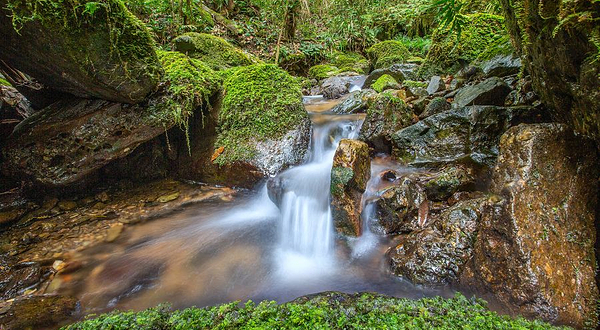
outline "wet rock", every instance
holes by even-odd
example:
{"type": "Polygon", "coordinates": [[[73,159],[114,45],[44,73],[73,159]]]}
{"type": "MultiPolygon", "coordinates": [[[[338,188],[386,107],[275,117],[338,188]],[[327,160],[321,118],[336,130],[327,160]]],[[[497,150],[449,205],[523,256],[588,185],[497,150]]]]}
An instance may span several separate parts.
{"type": "Polygon", "coordinates": [[[162,69],[154,49],[154,42],[145,25],[127,10],[123,4],[118,2],[97,6],[93,13],[87,10],[87,6],[71,6],[63,5],[33,6],[23,3],[15,5],[7,0],[1,0],[0,5],[0,35],[4,45],[0,50],[0,57],[11,66],[33,77],[44,85],[83,98],[96,98],[123,103],[136,103],[142,101],[149,93],[155,89],[162,73],[162,69]],[[12,19],[15,15],[22,17],[28,17],[27,22],[21,21],[17,23],[12,19]]]}
{"type": "Polygon", "coordinates": [[[419,217],[419,210],[425,202],[427,204],[427,196],[422,186],[416,181],[414,177],[401,177],[395,185],[378,192],[379,199],[375,203],[376,216],[375,219],[369,219],[369,225],[372,231],[376,233],[386,235],[410,232],[422,228],[424,224],[425,217],[419,217]]]}
{"type": "Polygon", "coordinates": [[[0,262],[0,299],[10,299],[23,294],[27,290],[36,287],[43,279],[46,273],[38,263],[29,262],[14,264],[14,260],[3,258],[0,262]]]}
{"type": "Polygon", "coordinates": [[[473,169],[465,166],[457,165],[459,166],[454,166],[446,167],[439,172],[435,174],[434,178],[427,181],[424,186],[428,199],[435,201],[445,201],[460,189],[465,189],[474,184],[475,182],[475,174],[473,169]]]}
{"type": "Polygon", "coordinates": [[[465,81],[469,81],[471,79],[475,77],[480,73],[480,69],[477,67],[473,65],[469,65],[467,66],[462,68],[457,72],[456,77],[456,78],[461,79],[465,81]]]}
{"type": "Polygon", "coordinates": [[[412,112],[403,100],[398,97],[391,91],[386,91],[369,100],[366,117],[359,133],[359,139],[368,143],[377,152],[389,152],[391,145],[391,137],[396,131],[412,124],[413,116],[412,112]]]}
{"type": "Polygon", "coordinates": [[[511,88],[501,79],[497,77],[491,77],[480,83],[462,88],[455,97],[453,104],[454,107],[458,108],[470,105],[491,105],[504,106],[506,97],[511,91],[511,88]]]}
{"type": "Polygon", "coordinates": [[[19,208],[11,208],[0,211],[0,225],[3,225],[11,223],[19,219],[26,211],[26,210],[19,208]]]}
{"type": "Polygon", "coordinates": [[[519,73],[521,69],[521,59],[512,55],[499,55],[482,64],[482,68],[483,72],[487,77],[491,77],[495,76],[499,77],[503,77],[519,73]]]}
{"type": "Polygon", "coordinates": [[[359,91],[353,92],[345,99],[340,103],[331,109],[331,111],[337,114],[344,114],[361,113],[366,111],[368,107],[369,101],[377,95],[377,93],[371,89],[364,89],[359,91]]]}
{"type": "Polygon", "coordinates": [[[449,110],[422,120],[415,124],[398,131],[392,135],[393,153],[396,158],[414,166],[439,165],[461,161],[471,161],[488,166],[493,164],[498,153],[497,146],[501,135],[510,127],[523,122],[529,123],[539,121],[539,113],[537,109],[529,107],[511,107],[507,108],[491,106],[470,106],[457,109],[449,110]]]}
{"type": "Polygon", "coordinates": [[[330,99],[337,99],[344,95],[349,93],[350,88],[353,82],[357,79],[356,76],[335,76],[326,79],[322,82],[321,87],[321,91],[324,97],[330,99]]]}
{"type": "Polygon", "coordinates": [[[67,320],[80,310],[79,302],[75,298],[57,295],[40,295],[38,296],[26,296],[17,298],[11,301],[0,302],[0,323],[8,329],[37,329],[55,326],[61,322],[67,320]]]}
{"type": "Polygon", "coordinates": [[[443,112],[447,110],[450,110],[451,106],[447,101],[445,97],[436,97],[429,102],[425,108],[425,110],[418,116],[421,118],[426,118],[433,115],[443,112]]]}
{"type": "Polygon", "coordinates": [[[376,92],[380,93],[386,90],[393,89],[397,90],[401,88],[401,86],[392,76],[388,75],[383,75],[374,82],[371,86],[376,92]]]}
{"type": "Polygon", "coordinates": [[[59,202],[58,203],[57,207],[58,206],[60,210],[65,211],[70,211],[76,208],[77,207],[77,203],[74,201],[67,200],[63,200],[59,202]]]}
{"type": "Polygon", "coordinates": [[[474,240],[477,233],[477,225],[480,220],[482,211],[487,202],[487,198],[481,198],[462,202],[444,211],[434,220],[433,225],[425,229],[413,232],[400,238],[399,244],[388,252],[389,261],[394,274],[407,278],[414,283],[432,286],[444,285],[456,282],[459,278],[472,254],[474,240]]]}
{"type": "Polygon", "coordinates": [[[597,234],[594,226],[595,208],[597,200],[597,185],[593,184],[598,178],[598,162],[592,143],[577,136],[565,126],[557,124],[537,124],[514,126],[502,136],[497,166],[494,172],[492,190],[502,195],[505,200],[499,200],[490,211],[483,216],[475,246],[471,271],[463,277],[463,285],[491,292],[502,302],[524,315],[579,328],[596,324],[598,293],[595,278],[595,267],[594,244],[597,234]]]}
{"type": "Polygon", "coordinates": [[[25,118],[32,114],[34,112],[29,101],[13,87],[0,85],[0,141],[4,141],[12,132],[17,124],[25,118]]]}
{"type": "Polygon", "coordinates": [[[445,84],[443,80],[440,76],[433,76],[430,81],[427,88],[428,95],[432,95],[438,92],[440,92],[446,90],[446,88],[445,84]]]}
{"type": "Polygon", "coordinates": [[[370,88],[381,76],[388,75],[394,78],[397,82],[401,83],[405,80],[412,80],[416,79],[416,73],[419,67],[417,64],[395,64],[387,68],[373,70],[366,79],[364,83],[363,88],[370,88]]]}
{"type": "Polygon", "coordinates": [[[346,139],[342,139],[335,153],[331,175],[331,210],[335,229],[340,234],[350,236],[360,236],[362,232],[362,225],[360,216],[362,209],[361,200],[370,176],[370,164],[369,149],[366,143],[359,141],[346,139]]]}
{"type": "Polygon", "coordinates": [[[161,123],[154,119],[152,112],[139,105],[131,106],[99,100],[72,99],[58,102],[24,120],[15,130],[6,143],[3,153],[5,157],[4,170],[9,174],[23,179],[28,178],[41,185],[52,187],[63,187],[81,180],[110,162],[128,154],[143,142],[164,133],[165,128],[169,128],[175,124],[174,120],[161,123]]]}
{"type": "Polygon", "coordinates": [[[119,237],[122,232],[124,228],[123,224],[119,223],[112,226],[107,230],[106,237],[105,241],[109,243],[114,241],[119,237]]]}
{"type": "Polygon", "coordinates": [[[157,198],[157,202],[162,203],[166,203],[177,199],[178,197],[179,199],[180,193],[178,192],[175,192],[161,196],[157,198]]]}

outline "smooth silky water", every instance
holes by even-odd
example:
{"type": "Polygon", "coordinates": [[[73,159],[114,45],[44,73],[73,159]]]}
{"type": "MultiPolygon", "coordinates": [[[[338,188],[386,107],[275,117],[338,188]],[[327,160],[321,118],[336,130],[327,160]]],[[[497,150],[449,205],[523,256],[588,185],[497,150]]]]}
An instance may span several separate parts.
{"type": "MultiPolygon", "coordinates": [[[[313,123],[312,142],[305,164],[294,167],[280,174],[286,181],[285,190],[279,208],[269,199],[265,184],[259,185],[255,191],[240,191],[233,200],[216,198],[190,207],[176,214],[128,228],[117,242],[100,246],[85,251],[78,257],[86,266],[66,278],[59,292],[80,297],[85,314],[103,312],[114,309],[129,310],[140,310],[167,302],[175,308],[194,306],[202,307],[235,300],[274,300],[285,303],[300,296],[325,291],[359,292],[372,291],[400,297],[416,298],[435,295],[448,296],[452,295],[449,289],[434,290],[417,287],[389,273],[384,254],[392,242],[370,232],[367,225],[361,238],[345,239],[335,235],[332,223],[329,196],[330,172],[336,147],[341,138],[356,138],[364,117],[360,115],[337,115],[327,112],[335,103],[316,98],[305,99],[313,123]]],[[[387,169],[404,170],[386,158],[379,157],[374,160],[371,179],[363,199],[365,224],[374,216],[372,203],[376,189],[387,183],[379,179],[379,174],[387,169]]]]}

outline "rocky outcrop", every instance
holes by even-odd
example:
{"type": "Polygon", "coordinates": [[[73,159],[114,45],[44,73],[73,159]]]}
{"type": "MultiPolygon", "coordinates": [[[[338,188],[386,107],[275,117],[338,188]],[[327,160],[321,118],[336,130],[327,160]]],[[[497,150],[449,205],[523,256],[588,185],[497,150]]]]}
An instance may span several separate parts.
{"type": "Polygon", "coordinates": [[[492,190],[502,195],[505,200],[499,200],[482,216],[470,271],[463,274],[462,285],[492,293],[517,312],[556,323],[570,325],[579,328],[587,327],[594,328],[597,321],[598,290],[595,279],[594,243],[596,239],[594,220],[598,189],[595,183],[598,177],[597,159],[590,142],[576,136],[564,125],[553,124],[517,125],[502,136],[497,166],[494,173],[492,190]]]}
{"type": "Polygon", "coordinates": [[[120,0],[105,0],[100,2],[94,11],[87,11],[87,6],[77,5],[71,1],[46,1],[37,5],[27,2],[3,0],[0,3],[0,35],[4,43],[0,50],[0,58],[13,67],[28,74],[46,86],[83,98],[98,98],[121,103],[138,103],[157,87],[162,71],[154,49],[154,43],[145,25],[129,12],[120,0]]]}
{"type": "Polygon", "coordinates": [[[366,142],[377,152],[389,152],[393,133],[412,124],[413,120],[413,114],[404,101],[397,96],[397,91],[389,90],[370,99],[368,103],[367,114],[359,134],[359,139],[366,142]]]}
{"type": "Polygon", "coordinates": [[[461,202],[444,211],[434,220],[432,225],[424,229],[413,232],[400,238],[399,243],[388,251],[388,256],[392,271],[397,275],[407,278],[414,283],[435,286],[456,283],[473,252],[473,242],[477,233],[477,227],[484,206],[487,202],[487,198],[481,198],[461,202]]]}
{"type": "Polygon", "coordinates": [[[522,122],[535,122],[540,120],[539,111],[535,108],[525,107],[469,106],[462,108],[446,111],[427,118],[413,125],[398,131],[392,135],[393,153],[396,158],[414,166],[434,166],[461,161],[474,161],[479,164],[490,165],[494,163],[498,152],[497,147],[501,135],[510,127],[522,122]]]}
{"type": "Polygon", "coordinates": [[[452,195],[460,190],[466,190],[475,184],[476,178],[474,169],[463,165],[458,165],[456,166],[449,166],[434,174],[434,176],[425,183],[424,187],[428,199],[434,201],[444,201],[451,197],[452,195]]]}
{"type": "Polygon", "coordinates": [[[370,177],[370,160],[368,146],[363,142],[355,140],[343,139],[340,142],[335,154],[331,174],[331,210],[335,229],[340,234],[350,236],[360,236],[362,232],[361,212],[362,212],[361,198],[370,177]]]}
{"type": "Polygon", "coordinates": [[[501,79],[497,77],[491,77],[480,83],[460,89],[454,100],[453,106],[458,107],[462,107],[470,105],[489,105],[504,106],[506,97],[511,91],[511,88],[501,79]]]}
{"type": "Polygon", "coordinates": [[[502,0],[506,23],[515,47],[521,54],[525,66],[532,76],[534,90],[551,110],[556,120],[568,124],[578,132],[594,138],[596,142],[600,142],[600,64],[598,48],[598,37],[600,33],[600,26],[597,21],[600,11],[597,2],[592,0],[560,1],[545,2],[537,0],[520,0],[516,1],[502,0]]]}

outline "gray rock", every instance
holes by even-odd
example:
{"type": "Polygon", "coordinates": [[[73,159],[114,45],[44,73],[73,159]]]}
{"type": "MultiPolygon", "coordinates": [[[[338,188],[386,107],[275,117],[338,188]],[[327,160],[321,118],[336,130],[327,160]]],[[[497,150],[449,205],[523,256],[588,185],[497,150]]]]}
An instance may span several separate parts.
{"type": "Polygon", "coordinates": [[[337,114],[346,114],[361,113],[365,112],[368,106],[368,101],[373,98],[378,94],[371,89],[365,89],[353,92],[346,98],[340,103],[330,110],[337,114]]]}
{"type": "Polygon", "coordinates": [[[480,83],[462,88],[455,97],[453,104],[454,107],[458,108],[470,105],[491,105],[504,106],[507,95],[511,92],[511,88],[501,79],[497,77],[491,77],[480,83]]]}
{"type": "Polygon", "coordinates": [[[320,91],[324,97],[330,99],[337,99],[346,94],[348,94],[353,82],[357,80],[357,76],[336,76],[325,79],[321,84],[320,91]]]}
{"type": "Polygon", "coordinates": [[[519,73],[522,65],[520,57],[515,57],[511,55],[499,55],[488,61],[482,64],[482,69],[486,77],[490,77],[494,76],[501,77],[519,73]]]}
{"type": "Polygon", "coordinates": [[[370,73],[364,83],[363,88],[368,88],[378,79],[382,76],[386,74],[391,76],[399,83],[401,83],[405,80],[415,80],[417,77],[416,73],[419,67],[417,64],[395,64],[390,67],[383,69],[377,69],[370,73]]]}
{"type": "Polygon", "coordinates": [[[424,112],[419,116],[422,119],[442,112],[448,110],[450,110],[451,106],[447,101],[445,97],[437,97],[432,100],[427,105],[424,112]]]}
{"type": "Polygon", "coordinates": [[[444,91],[446,89],[445,84],[441,77],[439,76],[433,76],[431,79],[427,88],[428,95],[432,95],[438,92],[444,91]]]}

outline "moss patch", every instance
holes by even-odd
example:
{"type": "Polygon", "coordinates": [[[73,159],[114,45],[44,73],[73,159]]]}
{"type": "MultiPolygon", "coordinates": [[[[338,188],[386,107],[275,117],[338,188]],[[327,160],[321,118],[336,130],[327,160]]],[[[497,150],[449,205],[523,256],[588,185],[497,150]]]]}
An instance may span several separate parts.
{"type": "Polygon", "coordinates": [[[233,67],[251,65],[259,62],[259,60],[235,47],[225,40],[219,37],[204,33],[189,32],[176,38],[173,41],[176,50],[187,54],[191,57],[198,59],[206,63],[214,70],[222,70],[233,67]]]}
{"type": "Polygon", "coordinates": [[[319,65],[316,65],[310,68],[308,74],[309,78],[313,78],[319,80],[325,79],[334,76],[339,73],[339,68],[332,65],[323,64],[319,65]]]}
{"type": "Polygon", "coordinates": [[[347,72],[355,72],[359,74],[365,74],[369,69],[369,63],[367,59],[361,55],[357,53],[348,52],[344,53],[338,52],[332,56],[331,63],[334,66],[338,68],[340,73],[347,72]]]}
{"type": "Polygon", "coordinates": [[[0,78],[0,86],[12,86],[6,79],[0,78]]]}
{"type": "Polygon", "coordinates": [[[453,299],[444,299],[439,297],[414,300],[388,297],[371,293],[347,294],[331,292],[302,298],[292,302],[279,305],[272,301],[266,301],[256,304],[250,301],[245,304],[236,302],[205,308],[189,308],[184,310],[171,312],[167,306],[161,306],[140,312],[113,312],[63,328],[71,330],[102,329],[283,329],[537,329],[561,329],[539,321],[529,321],[522,318],[513,319],[488,310],[484,301],[468,299],[458,293],[453,299]]]}
{"type": "Polygon", "coordinates": [[[410,56],[410,52],[402,42],[394,40],[388,40],[376,44],[371,47],[367,50],[367,55],[374,65],[375,69],[381,68],[388,67],[392,65],[392,64],[404,62],[410,56]]]}
{"type": "Polygon", "coordinates": [[[303,106],[300,81],[275,65],[267,64],[256,64],[249,66],[230,69],[224,73],[224,95],[221,110],[219,114],[219,134],[215,143],[215,148],[224,147],[223,153],[214,162],[221,165],[235,161],[250,160],[255,153],[254,142],[279,138],[292,129],[308,116],[303,106]]]}
{"type": "Polygon", "coordinates": [[[400,87],[397,81],[391,76],[387,74],[385,74],[379,78],[373,83],[371,87],[377,92],[380,93],[385,90],[390,89],[396,89],[400,87]]]}
{"type": "Polygon", "coordinates": [[[455,71],[461,63],[469,63],[477,59],[481,56],[485,59],[511,51],[510,46],[507,46],[508,40],[508,35],[504,26],[504,18],[500,16],[488,14],[480,13],[466,16],[467,22],[460,35],[448,28],[439,29],[435,31],[432,39],[433,41],[423,69],[432,72],[440,72],[455,71]]]}
{"type": "Polygon", "coordinates": [[[407,87],[420,88],[427,88],[428,84],[427,82],[420,81],[404,80],[403,83],[403,85],[407,87]]]}
{"type": "Polygon", "coordinates": [[[344,189],[352,179],[354,177],[354,173],[352,169],[346,167],[338,166],[332,168],[331,175],[331,180],[330,191],[332,196],[339,197],[343,196],[344,189]]]}

